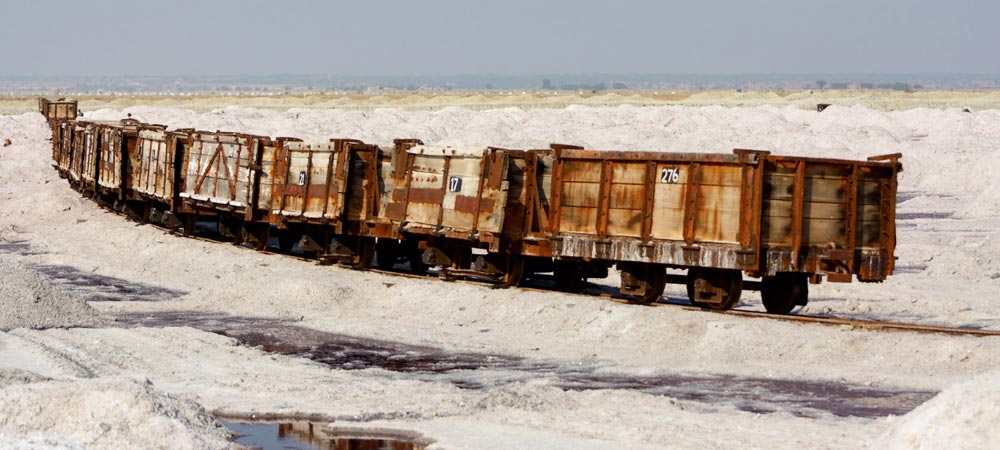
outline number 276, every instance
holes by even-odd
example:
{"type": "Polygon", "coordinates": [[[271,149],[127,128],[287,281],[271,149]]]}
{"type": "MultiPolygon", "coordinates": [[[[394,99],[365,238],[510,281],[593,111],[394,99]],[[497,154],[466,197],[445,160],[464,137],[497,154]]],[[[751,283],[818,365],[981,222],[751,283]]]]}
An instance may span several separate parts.
{"type": "Polygon", "coordinates": [[[660,183],[676,183],[679,181],[679,177],[680,173],[679,169],[675,167],[676,168],[663,168],[660,175],[660,183]]]}

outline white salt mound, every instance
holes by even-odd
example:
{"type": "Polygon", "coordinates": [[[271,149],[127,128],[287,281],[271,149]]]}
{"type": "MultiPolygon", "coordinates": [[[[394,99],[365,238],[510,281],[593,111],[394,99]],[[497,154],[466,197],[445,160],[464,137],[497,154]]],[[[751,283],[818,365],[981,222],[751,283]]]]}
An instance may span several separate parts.
{"type": "Polygon", "coordinates": [[[0,448],[86,448],[92,450],[133,448],[154,449],[199,450],[236,448],[229,441],[230,433],[193,400],[174,396],[157,391],[150,382],[118,378],[111,379],[37,383],[0,388],[0,448]],[[38,442],[38,447],[28,444],[38,442]]]}
{"type": "Polygon", "coordinates": [[[11,257],[0,255],[0,295],[0,330],[4,331],[16,328],[43,328],[95,326],[103,322],[95,311],[84,301],[73,296],[53,283],[44,275],[11,257]]]}
{"type": "Polygon", "coordinates": [[[0,450],[85,450],[85,448],[70,441],[54,436],[36,433],[21,436],[15,435],[11,435],[0,432],[0,450]]]}
{"type": "Polygon", "coordinates": [[[994,448],[1000,440],[1000,427],[995,426],[1000,420],[1000,372],[993,372],[953,386],[904,416],[871,447],[875,449],[901,450],[920,449],[979,449],[994,448]]]}

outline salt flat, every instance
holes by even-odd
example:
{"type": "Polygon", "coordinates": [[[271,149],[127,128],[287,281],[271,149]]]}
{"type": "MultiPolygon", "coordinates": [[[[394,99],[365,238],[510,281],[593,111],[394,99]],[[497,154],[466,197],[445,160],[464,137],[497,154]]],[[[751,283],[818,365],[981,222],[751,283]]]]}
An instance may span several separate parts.
{"type": "MultiPolygon", "coordinates": [[[[47,126],[39,114],[0,115],[0,139],[10,138],[14,144],[0,149],[0,243],[13,250],[0,254],[0,276],[17,283],[0,301],[10,321],[0,338],[0,447],[46,441],[50,448],[115,448],[115,441],[155,448],[221,448],[228,445],[205,412],[286,416],[311,415],[342,425],[413,430],[435,440],[440,448],[862,448],[982,447],[997,444],[999,339],[873,332],[733,317],[669,307],[644,308],[576,295],[508,290],[350,271],[219,244],[183,239],[103,211],[71,189],[51,168],[47,126]],[[455,374],[479,385],[469,390],[449,380],[375,368],[344,370],[236,344],[234,339],[189,326],[152,327],[157,318],[181,312],[180,317],[215,317],[223,328],[258,319],[344,336],[506,358],[551,370],[530,374],[509,367],[455,374]],[[567,390],[560,375],[581,366],[591,374],[624,377],[720,377],[806,381],[841,386],[944,393],[904,417],[860,417],[771,403],[699,400],[621,388],[567,390]],[[28,271],[44,265],[69,266],[88,273],[162,287],[178,292],[174,298],[139,302],[90,302],[88,309],[28,271]],[[51,302],[61,300],[60,328],[35,330],[51,302]]],[[[163,125],[316,139],[350,137],[381,145],[406,136],[430,143],[472,147],[545,148],[551,141],[610,150],[728,152],[737,146],[798,155],[855,159],[895,152],[903,153],[900,183],[897,274],[880,284],[825,284],[811,287],[811,301],[804,311],[850,317],[1000,329],[1000,237],[1000,151],[1000,110],[958,107],[967,97],[937,108],[892,109],[889,95],[879,105],[838,104],[820,113],[795,103],[760,102],[747,106],[635,105],[487,109],[446,106],[431,110],[395,106],[345,109],[231,106],[209,109],[142,105],[83,108],[92,119],[134,118],[163,125]]],[[[758,295],[746,293],[742,306],[760,309],[758,295]]],[[[667,298],[682,299],[682,288],[668,285],[667,298]]]]}

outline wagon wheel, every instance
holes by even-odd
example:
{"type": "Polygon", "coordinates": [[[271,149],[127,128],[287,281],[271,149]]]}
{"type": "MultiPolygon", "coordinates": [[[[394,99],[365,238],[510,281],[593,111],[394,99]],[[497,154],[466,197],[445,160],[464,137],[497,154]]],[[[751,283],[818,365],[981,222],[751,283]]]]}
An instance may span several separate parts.
{"type": "Polygon", "coordinates": [[[763,277],[761,285],[761,295],[765,309],[771,314],[789,314],[796,305],[805,305],[808,300],[808,277],[804,274],[788,272],[783,272],[775,275],[763,277]]]}
{"type": "Polygon", "coordinates": [[[504,256],[505,262],[504,272],[501,277],[501,282],[504,287],[515,287],[520,285],[524,278],[525,270],[525,257],[522,255],[512,254],[508,254],[504,256]]]}
{"type": "Polygon", "coordinates": [[[665,289],[666,279],[666,271],[662,266],[644,265],[641,275],[641,280],[648,285],[643,295],[629,295],[628,302],[633,304],[648,305],[656,302],[661,299],[665,289]]]}
{"type": "Polygon", "coordinates": [[[390,239],[378,239],[376,245],[375,261],[378,267],[384,270],[389,270],[393,268],[399,259],[400,251],[400,245],[397,241],[390,239]]]}
{"type": "Polygon", "coordinates": [[[688,272],[687,287],[687,293],[692,305],[719,311],[731,310],[739,301],[742,290],[742,274],[739,270],[691,268],[688,272]]]}
{"type": "Polygon", "coordinates": [[[553,262],[553,275],[557,290],[568,292],[577,292],[581,290],[584,282],[583,271],[582,265],[576,262],[570,261],[563,261],[557,260],[553,262]]]}

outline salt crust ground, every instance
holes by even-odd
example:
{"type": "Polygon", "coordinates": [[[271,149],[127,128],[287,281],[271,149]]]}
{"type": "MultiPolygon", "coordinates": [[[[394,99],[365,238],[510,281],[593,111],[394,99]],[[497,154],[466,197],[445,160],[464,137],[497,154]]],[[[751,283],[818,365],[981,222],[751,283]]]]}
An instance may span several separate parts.
{"type": "Polygon", "coordinates": [[[59,287],[53,285],[45,275],[9,256],[0,255],[0,279],[5,280],[0,286],[0,298],[4,298],[3,307],[0,311],[0,331],[19,327],[28,328],[76,327],[93,326],[106,322],[99,319],[96,312],[84,301],[75,297],[59,287]]]}
{"type": "Polygon", "coordinates": [[[890,429],[882,436],[875,447],[889,450],[934,449],[953,449],[958,450],[995,448],[1000,439],[1000,430],[995,425],[1000,418],[1000,372],[992,372],[958,384],[947,389],[933,399],[925,403],[905,416],[896,420],[890,429]]]}
{"type": "MultiPolygon", "coordinates": [[[[506,291],[346,271],[170,236],[149,227],[138,227],[99,209],[73,192],[49,169],[45,124],[38,115],[0,116],[0,138],[11,137],[15,145],[0,150],[0,241],[28,241],[40,254],[20,257],[23,263],[67,264],[100,274],[170,287],[190,293],[172,302],[94,304],[106,314],[185,310],[283,318],[324,331],[571,364],[592,364],[622,374],[701,373],[817,380],[939,390],[1000,367],[1000,342],[994,339],[877,333],[733,318],[669,308],[640,308],[572,295],[506,291]]],[[[978,383],[947,392],[904,418],[871,420],[830,417],[800,418],[784,412],[757,415],[717,406],[621,391],[565,392],[540,379],[479,391],[464,391],[446,383],[419,382],[381,371],[334,371],[315,364],[235,346],[232,340],[188,328],[14,330],[0,335],[0,380],[7,380],[1,392],[15,404],[44,411],[47,405],[26,393],[52,379],[85,393],[104,381],[123,388],[121,376],[152,380],[151,394],[192,395],[209,410],[237,413],[322,413],[341,423],[368,426],[412,429],[436,439],[442,448],[605,448],[609,446],[636,448],[853,448],[977,441],[962,430],[982,430],[992,415],[949,429],[926,426],[931,415],[965,417],[963,408],[988,412],[997,400],[978,383]]],[[[1000,275],[996,170],[1000,112],[920,109],[894,112],[834,107],[821,114],[795,108],[633,107],[609,108],[574,107],[547,111],[510,109],[476,112],[453,108],[434,112],[387,109],[366,112],[227,108],[200,114],[178,109],[130,108],[137,118],[172,125],[318,138],[350,136],[381,144],[395,137],[419,137],[430,143],[536,148],[550,141],[584,144],[592,147],[725,152],[734,147],[765,148],[787,153],[854,158],[898,151],[904,152],[900,212],[917,214],[899,228],[899,266],[912,268],[879,285],[814,285],[809,310],[858,317],[1000,328],[996,296],[1000,275]],[[930,218],[926,213],[949,213],[951,218],[930,218]]],[[[22,442],[41,428],[11,430],[0,421],[4,442],[22,442]]],[[[83,421],[58,436],[94,429],[100,423],[83,421]]],[[[95,111],[89,117],[116,119],[125,111],[95,111]]],[[[760,301],[751,293],[743,303],[751,307],[760,301]]],[[[682,291],[672,287],[667,297],[680,299],[682,291]]],[[[114,448],[89,442],[89,448],[114,448]]]]}
{"type": "MultiPolygon", "coordinates": [[[[61,438],[86,448],[135,448],[187,450],[192,449],[222,449],[231,447],[229,441],[230,433],[223,428],[194,401],[157,391],[148,380],[134,380],[109,377],[79,381],[55,381],[3,387],[0,391],[0,425],[4,431],[15,435],[14,442],[24,439],[37,439],[38,435],[61,438]]],[[[5,445],[0,436],[0,447],[5,445]]]]}

